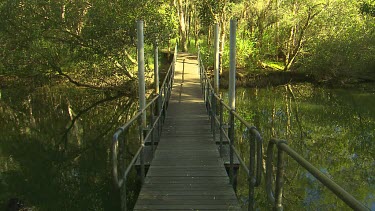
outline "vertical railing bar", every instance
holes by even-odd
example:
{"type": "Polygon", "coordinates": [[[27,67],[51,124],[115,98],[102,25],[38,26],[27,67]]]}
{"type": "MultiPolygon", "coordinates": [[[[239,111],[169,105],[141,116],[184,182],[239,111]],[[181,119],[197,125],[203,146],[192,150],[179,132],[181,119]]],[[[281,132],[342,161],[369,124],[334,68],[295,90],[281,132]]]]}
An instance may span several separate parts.
{"type": "Polygon", "coordinates": [[[249,171],[248,181],[249,185],[249,203],[248,210],[251,211],[255,210],[254,192],[255,184],[255,161],[255,136],[251,133],[250,132],[250,128],[247,128],[247,131],[249,136],[250,146],[249,171]]]}
{"type": "Polygon", "coordinates": [[[144,130],[142,122],[142,117],[141,115],[139,122],[140,120],[139,127],[139,135],[141,147],[142,148],[140,154],[140,158],[141,172],[141,176],[140,174],[141,179],[141,183],[142,185],[144,184],[145,170],[145,165],[144,148],[144,130]]]}
{"type": "Polygon", "coordinates": [[[120,193],[121,201],[121,209],[122,211],[126,211],[127,209],[127,195],[126,190],[127,192],[126,183],[126,177],[127,179],[126,175],[123,179],[124,179],[123,185],[122,185],[120,193]]]}
{"type": "Polygon", "coordinates": [[[211,132],[213,132],[214,123],[215,119],[214,121],[213,106],[213,92],[214,91],[210,90],[210,94],[209,95],[210,99],[209,106],[210,110],[209,108],[209,112],[211,123],[211,132]]]}
{"type": "MultiPolygon", "coordinates": [[[[138,21],[137,24],[137,38],[138,62],[138,82],[139,102],[140,110],[142,111],[145,107],[146,106],[145,87],[145,76],[144,69],[145,71],[144,64],[145,66],[144,53],[144,36],[143,25],[143,21],[138,21]]],[[[146,127],[146,112],[142,113],[142,121],[143,127],[146,127]]]]}
{"type": "Polygon", "coordinates": [[[236,189],[235,187],[234,172],[234,159],[233,154],[234,156],[233,147],[235,147],[235,143],[234,130],[235,132],[234,125],[235,127],[234,120],[234,115],[232,114],[233,110],[231,110],[229,116],[229,129],[228,134],[230,141],[230,161],[230,178],[232,186],[236,189]]]}
{"type": "MultiPolygon", "coordinates": [[[[118,154],[119,158],[120,172],[121,178],[124,174],[124,178],[122,178],[122,185],[120,189],[121,205],[121,209],[122,211],[126,211],[127,209],[126,202],[127,204],[126,191],[126,182],[125,169],[126,171],[125,164],[125,139],[126,135],[125,134],[124,139],[120,139],[118,140],[119,152],[118,154]]],[[[128,131],[128,129],[127,129],[122,133],[127,133],[128,131]]]]}
{"type": "Polygon", "coordinates": [[[282,200],[282,195],[284,179],[284,167],[283,150],[278,148],[278,152],[277,169],[276,178],[275,197],[275,210],[280,211],[284,210],[283,209],[282,200]]]}
{"type": "Polygon", "coordinates": [[[158,123],[158,141],[160,141],[161,132],[162,124],[162,110],[161,112],[162,106],[162,97],[161,93],[159,93],[158,104],[157,108],[158,112],[157,115],[159,116],[158,123]]]}
{"type": "Polygon", "coordinates": [[[213,126],[212,130],[213,134],[213,139],[216,144],[216,98],[213,92],[212,94],[212,112],[213,126]]]}
{"type": "Polygon", "coordinates": [[[150,118],[150,120],[151,140],[152,158],[154,155],[155,146],[154,145],[155,141],[154,138],[155,140],[154,134],[155,136],[154,129],[154,115],[155,103],[151,109],[150,118]]]}
{"type": "Polygon", "coordinates": [[[223,101],[224,100],[220,99],[220,148],[222,151],[223,147],[223,101]]]}

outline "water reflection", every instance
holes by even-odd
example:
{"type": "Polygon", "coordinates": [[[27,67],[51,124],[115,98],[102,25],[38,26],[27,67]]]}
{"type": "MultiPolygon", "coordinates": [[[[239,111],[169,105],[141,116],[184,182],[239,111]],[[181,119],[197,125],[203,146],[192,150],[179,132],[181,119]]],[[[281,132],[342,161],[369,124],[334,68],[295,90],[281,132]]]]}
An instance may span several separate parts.
{"type": "MultiPolygon", "coordinates": [[[[304,84],[302,85],[287,85],[274,88],[256,89],[238,89],[236,102],[237,111],[260,130],[267,146],[270,136],[288,140],[289,145],[355,197],[375,211],[375,200],[374,196],[375,188],[375,106],[375,93],[346,90],[329,90],[304,84]]],[[[311,175],[291,159],[287,158],[286,172],[283,199],[286,210],[351,210],[344,203],[322,185],[311,175]]],[[[257,190],[257,206],[263,210],[269,210],[263,186],[257,190]]],[[[245,200],[247,196],[247,180],[242,172],[239,182],[239,195],[245,200]]],[[[248,161],[249,144],[238,139],[238,147],[244,159],[248,161]]],[[[237,137],[241,137],[243,132],[240,128],[237,132],[237,137]]]]}
{"type": "MultiPolygon", "coordinates": [[[[0,207],[4,208],[9,201],[19,200],[27,207],[39,210],[119,210],[119,199],[118,192],[112,184],[110,156],[110,147],[112,134],[118,126],[124,123],[136,110],[136,106],[131,99],[125,97],[120,94],[112,95],[107,93],[96,91],[64,86],[47,86],[39,88],[19,87],[15,89],[5,89],[0,91],[0,123],[0,207]]],[[[130,180],[135,191],[135,178],[130,180]]]]}

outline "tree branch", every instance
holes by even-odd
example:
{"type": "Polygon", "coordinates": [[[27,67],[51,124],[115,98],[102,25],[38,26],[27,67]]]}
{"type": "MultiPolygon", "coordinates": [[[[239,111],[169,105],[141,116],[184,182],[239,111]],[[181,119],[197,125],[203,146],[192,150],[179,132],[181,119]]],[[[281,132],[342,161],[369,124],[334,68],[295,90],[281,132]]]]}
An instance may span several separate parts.
{"type": "Polygon", "coordinates": [[[133,63],[132,64],[136,65],[137,64],[137,60],[136,60],[133,58],[131,56],[127,51],[125,48],[124,52],[126,56],[128,59],[129,60],[133,63]]]}

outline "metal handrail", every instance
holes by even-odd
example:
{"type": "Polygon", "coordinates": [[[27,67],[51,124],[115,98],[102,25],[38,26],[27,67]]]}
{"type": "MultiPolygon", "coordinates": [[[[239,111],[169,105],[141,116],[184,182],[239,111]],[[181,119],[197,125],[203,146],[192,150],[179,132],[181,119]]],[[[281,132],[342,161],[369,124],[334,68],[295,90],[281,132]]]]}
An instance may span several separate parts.
{"type": "MultiPolygon", "coordinates": [[[[259,131],[245,120],[228,105],[224,103],[222,98],[215,92],[200,56],[200,52],[198,50],[198,59],[200,74],[202,89],[207,109],[210,116],[213,135],[215,139],[216,127],[219,126],[220,134],[220,147],[222,147],[223,137],[230,143],[230,178],[233,183],[233,156],[235,155],[244,169],[248,177],[249,187],[249,201],[248,210],[255,210],[254,192],[254,188],[259,186],[261,182],[263,153],[262,143],[263,141],[259,131]],[[248,168],[240,156],[234,145],[235,138],[230,135],[229,131],[234,129],[234,118],[246,127],[247,136],[251,135],[254,136],[254,141],[250,141],[250,163],[248,168]],[[230,116],[228,132],[225,130],[223,120],[223,108],[225,108],[230,116]],[[217,102],[219,102],[219,120],[217,117],[217,102]],[[255,165],[255,156],[258,162],[255,165]]],[[[296,161],[351,208],[355,210],[366,211],[370,209],[357,200],[350,194],[326,176],[320,171],[291,148],[287,145],[286,141],[281,140],[271,139],[268,145],[267,151],[266,168],[266,190],[268,198],[275,210],[283,210],[282,199],[284,167],[283,151],[296,161]],[[275,191],[273,191],[272,183],[273,179],[273,147],[276,145],[278,149],[278,154],[275,191]]]]}
{"type": "Polygon", "coordinates": [[[261,136],[257,129],[241,117],[236,111],[231,109],[215,91],[211,83],[208,75],[205,69],[199,53],[198,54],[198,59],[200,67],[200,74],[202,89],[206,105],[211,121],[211,126],[214,138],[216,137],[216,128],[218,127],[220,131],[220,148],[222,148],[224,137],[230,145],[229,147],[230,153],[230,168],[229,172],[232,185],[234,185],[234,155],[236,157],[245,171],[248,177],[249,187],[249,210],[253,209],[255,205],[254,198],[254,189],[261,184],[262,162],[262,157],[263,153],[262,148],[263,141],[261,136]],[[248,167],[245,162],[241,157],[234,145],[234,120],[236,119],[246,127],[246,135],[250,143],[250,162],[248,167]],[[224,109],[234,118],[230,118],[228,131],[225,130],[223,120],[224,109]],[[217,113],[219,113],[219,118],[217,118],[217,113]],[[220,109],[217,109],[218,105],[220,109]]]}
{"type": "Polygon", "coordinates": [[[129,173],[136,163],[137,159],[140,159],[141,169],[141,179],[143,184],[145,168],[144,161],[144,151],[145,143],[150,137],[152,140],[152,151],[154,151],[154,146],[153,133],[157,128],[158,138],[160,138],[161,130],[165,117],[173,85],[175,66],[177,55],[177,45],[175,48],[173,60],[164,79],[160,89],[160,93],[153,97],[149,103],[145,107],[145,108],[139,111],[128,121],[122,126],[117,129],[113,136],[111,149],[112,159],[112,173],[115,186],[120,189],[121,195],[121,209],[126,211],[126,180],[129,173]],[[125,151],[125,146],[123,142],[119,141],[119,136],[123,133],[128,133],[130,127],[137,122],[140,131],[139,138],[141,145],[128,165],[126,167],[124,162],[120,164],[123,169],[123,172],[118,172],[118,157],[123,155],[117,152],[121,149],[125,151]],[[148,128],[144,128],[141,119],[142,115],[150,109],[151,110],[150,115],[151,119],[148,128]],[[157,112],[157,116],[154,120],[154,108],[157,112]]]}
{"type": "Polygon", "coordinates": [[[325,186],[344,202],[350,207],[355,210],[366,211],[371,210],[356,199],[350,194],[323,173],[291,148],[287,144],[287,142],[283,140],[271,139],[267,149],[267,161],[266,176],[267,194],[269,199],[275,206],[278,210],[282,210],[282,187],[284,171],[283,159],[282,158],[284,152],[308,171],[325,186]],[[276,178],[276,182],[275,193],[273,192],[272,187],[272,173],[273,149],[276,144],[278,151],[278,158],[276,178]]]}

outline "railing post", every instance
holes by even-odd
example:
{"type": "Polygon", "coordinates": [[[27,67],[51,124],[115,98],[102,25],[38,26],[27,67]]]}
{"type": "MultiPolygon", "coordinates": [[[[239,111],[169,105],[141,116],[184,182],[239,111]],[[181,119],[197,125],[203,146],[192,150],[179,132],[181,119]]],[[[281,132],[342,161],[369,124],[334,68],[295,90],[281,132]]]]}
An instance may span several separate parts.
{"type": "Polygon", "coordinates": [[[141,176],[141,182],[142,186],[144,184],[145,170],[145,165],[144,148],[145,145],[144,140],[144,128],[142,122],[143,121],[142,116],[141,116],[139,120],[139,133],[141,148],[140,157],[141,173],[140,178],[141,176]]]}
{"type": "Polygon", "coordinates": [[[161,133],[162,123],[162,93],[157,94],[159,95],[159,97],[157,101],[157,116],[159,117],[158,122],[158,140],[160,140],[161,133]]]}
{"type": "Polygon", "coordinates": [[[229,128],[228,135],[230,139],[230,177],[232,185],[235,186],[234,170],[233,159],[233,153],[234,155],[233,149],[235,145],[235,136],[234,138],[235,132],[234,116],[233,112],[235,111],[235,100],[236,70],[236,27],[237,21],[232,19],[230,22],[230,63],[229,84],[229,105],[231,109],[231,111],[229,115],[229,123],[230,127],[229,128]]]}
{"type": "MultiPolygon", "coordinates": [[[[138,21],[137,24],[137,34],[138,40],[137,44],[138,52],[138,70],[139,90],[139,102],[141,112],[145,107],[146,105],[145,90],[145,84],[144,65],[145,61],[144,60],[144,42],[143,25],[143,21],[138,21]]],[[[142,115],[142,125],[145,129],[146,127],[146,113],[145,111],[142,115]]]]}
{"type": "Polygon", "coordinates": [[[159,94],[159,53],[158,44],[159,43],[155,42],[154,47],[154,77],[155,89],[155,93],[158,94],[159,94]]]}
{"type": "Polygon", "coordinates": [[[224,135],[222,129],[223,131],[223,101],[221,98],[219,108],[220,112],[219,110],[220,116],[220,149],[222,149],[223,145],[223,137],[224,135]]]}
{"type": "Polygon", "coordinates": [[[277,166],[278,170],[276,174],[276,180],[275,197],[276,195],[275,201],[275,205],[274,210],[277,211],[283,211],[282,198],[283,187],[284,179],[284,165],[283,150],[278,148],[278,157],[277,166]]]}
{"type": "Polygon", "coordinates": [[[249,134],[250,132],[249,142],[250,140],[250,150],[249,161],[250,159],[249,166],[249,173],[248,177],[249,191],[249,201],[248,210],[251,211],[255,210],[254,192],[255,186],[255,140],[256,142],[255,137],[251,132],[251,128],[247,128],[248,132],[249,134]]]}
{"type": "MultiPolygon", "coordinates": [[[[205,77],[204,73],[204,68],[202,64],[201,68],[200,72],[201,70],[202,80],[201,82],[202,86],[202,93],[203,95],[206,87],[205,80],[206,75],[205,77]]],[[[206,100],[206,96],[204,96],[205,98],[204,99],[206,100]]]]}
{"type": "Polygon", "coordinates": [[[229,105],[233,111],[234,109],[235,111],[235,96],[236,76],[236,25],[237,21],[235,20],[231,20],[230,23],[230,63],[229,82],[229,105]]]}
{"type": "Polygon", "coordinates": [[[168,91],[167,88],[168,87],[167,83],[165,83],[163,89],[164,87],[164,99],[165,103],[163,108],[164,114],[165,116],[167,104],[167,97],[168,99],[167,92],[168,91]]]}
{"type": "Polygon", "coordinates": [[[185,67],[185,59],[183,59],[183,65],[182,78],[182,83],[184,83],[184,79],[185,67]]]}
{"type": "Polygon", "coordinates": [[[215,93],[219,94],[219,25],[217,22],[215,25],[215,43],[214,41],[215,49],[215,53],[214,70],[214,85],[215,93]]]}
{"type": "Polygon", "coordinates": [[[159,67],[158,60],[158,45],[157,40],[154,45],[154,77],[155,89],[155,93],[158,94],[159,94],[159,69],[158,65],[159,67]]]}
{"type": "Polygon", "coordinates": [[[234,110],[231,110],[229,116],[229,121],[228,136],[230,140],[230,145],[229,149],[230,149],[229,153],[230,157],[230,178],[232,186],[235,188],[234,168],[234,153],[233,149],[235,146],[235,140],[234,131],[235,133],[234,126],[234,116],[232,112],[234,112],[234,110]]]}
{"type": "Polygon", "coordinates": [[[122,186],[120,190],[121,200],[121,211],[126,211],[127,209],[127,201],[126,197],[127,199],[126,188],[126,180],[124,180],[124,184],[122,186]]]}
{"type": "Polygon", "coordinates": [[[209,78],[205,77],[205,91],[206,95],[205,93],[206,101],[206,107],[209,112],[209,96],[210,98],[209,92],[209,88],[208,79],[209,78]]]}
{"type": "Polygon", "coordinates": [[[211,104],[209,105],[210,107],[209,111],[210,111],[211,126],[211,130],[213,133],[214,129],[214,104],[213,100],[214,96],[214,91],[212,90],[210,90],[210,100],[211,104]]]}
{"type": "Polygon", "coordinates": [[[278,145],[282,142],[283,143],[287,143],[284,141],[278,141],[272,138],[269,142],[267,149],[266,170],[266,190],[269,201],[271,202],[273,206],[273,210],[280,211],[284,210],[283,209],[282,200],[283,180],[284,170],[283,151],[276,145],[278,145]],[[273,149],[275,145],[277,146],[278,154],[277,162],[276,183],[275,191],[273,192],[272,188],[273,178],[273,149]]]}
{"type": "Polygon", "coordinates": [[[154,130],[154,126],[153,128],[154,122],[154,111],[155,107],[151,107],[150,110],[151,110],[150,119],[150,127],[149,127],[151,131],[149,132],[151,132],[150,136],[151,140],[151,143],[152,155],[154,155],[155,145],[154,147],[155,139],[154,134],[155,136],[154,130]]]}
{"type": "MultiPolygon", "coordinates": [[[[160,135],[161,130],[160,132],[161,123],[160,119],[161,114],[162,98],[160,91],[159,76],[159,67],[158,58],[159,60],[158,51],[158,45],[157,41],[155,41],[154,46],[154,74],[155,92],[157,96],[158,94],[158,98],[156,102],[156,116],[158,116],[157,131],[157,138],[159,141],[160,135]]],[[[154,145],[152,149],[154,150],[154,145]]],[[[153,121],[152,122],[153,124],[153,121]]]]}
{"type": "Polygon", "coordinates": [[[212,127],[213,137],[214,142],[216,143],[216,109],[217,111],[216,106],[217,106],[215,94],[212,90],[212,95],[211,100],[212,106],[211,104],[212,108],[212,119],[213,123],[212,127]]]}
{"type": "Polygon", "coordinates": [[[197,57],[198,67],[197,65],[198,69],[197,68],[199,75],[200,73],[200,83],[201,81],[200,66],[201,65],[200,62],[200,48],[198,45],[198,53],[197,57]]]}
{"type": "MultiPolygon", "coordinates": [[[[125,138],[124,139],[120,139],[118,140],[119,152],[118,154],[119,170],[121,177],[124,175],[126,169],[125,166],[125,138]]],[[[127,205],[126,186],[126,178],[120,178],[124,180],[123,181],[122,185],[120,188],[120,197],[121,209],[122,211],[126,211],[127,209],[127,205]]],[[[127,132],[126,130],[125,132],[127,132]]],[[[127,136],[123,136],[125,137],[127,136]]]]}

